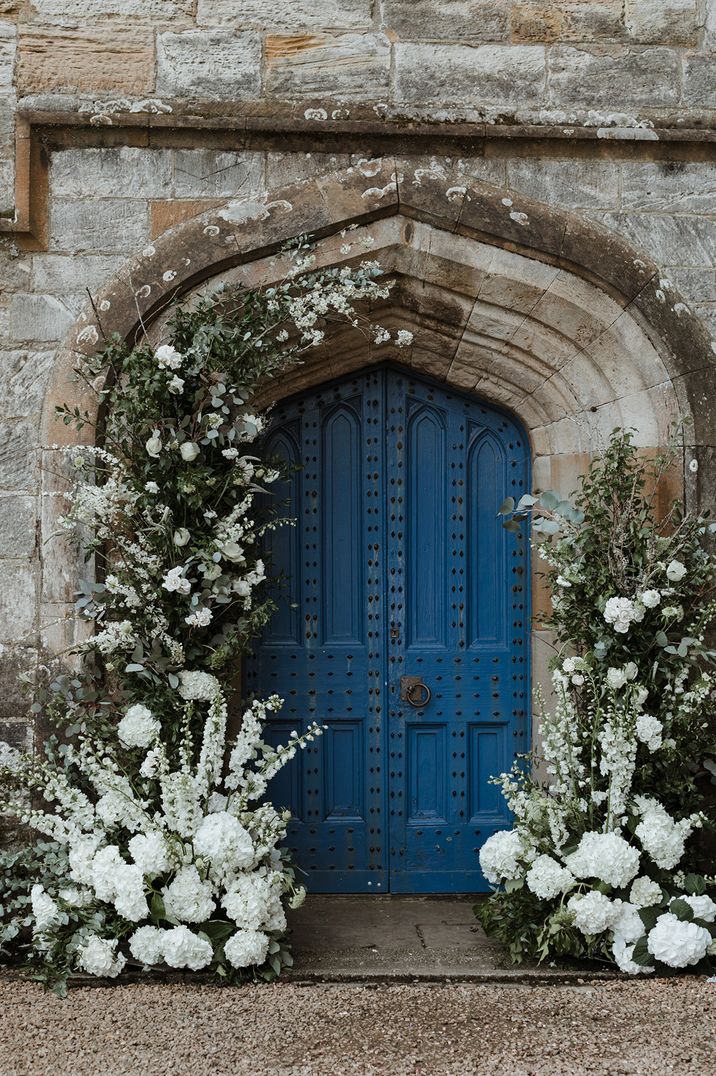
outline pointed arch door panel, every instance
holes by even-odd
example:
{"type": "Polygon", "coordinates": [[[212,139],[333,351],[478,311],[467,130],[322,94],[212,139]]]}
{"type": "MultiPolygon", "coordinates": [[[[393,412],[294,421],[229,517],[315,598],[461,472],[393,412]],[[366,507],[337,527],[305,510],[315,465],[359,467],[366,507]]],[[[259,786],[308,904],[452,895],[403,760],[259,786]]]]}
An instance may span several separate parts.
{"type": "Polygon", "coordinates": [[[247,689],[262,694],[277,691],[287,702],[268,732],[277,741],[315,719],[328,726],[324,736],[277,777],[269,792],[275,804],[290,807],[289,843],[314,892],[473,892],[485,889],[476,854],[486,837],[509,822],[491,776],[509,766],[515,753],[526,748],[529,685],[527,552],[521,536],[506,534],[495,513],[504,497],[525,492],[529,461],[526,436],[508,416],[480,402],[394,368],[360,374],[282,403],[275,409],[268,448],[295,468],[277,494],[297,523],[272,533],[267,553],[283,580],[277,593],[279,608],[247,666],[247,689]]]}

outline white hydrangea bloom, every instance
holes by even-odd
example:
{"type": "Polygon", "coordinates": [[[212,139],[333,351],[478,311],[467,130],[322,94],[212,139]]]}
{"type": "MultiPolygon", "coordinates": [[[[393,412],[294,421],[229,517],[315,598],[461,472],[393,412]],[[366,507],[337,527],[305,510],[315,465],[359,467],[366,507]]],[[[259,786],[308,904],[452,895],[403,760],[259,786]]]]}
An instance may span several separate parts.
{"type": "Polygon", "coordinates": [[[673,914],[667,912],[659,917],[648,936],[647,944],[648,950],[658,961],[674,968],[681,968],[696,964],[706,956],[712,941],[711,934],[707,929],[692,922],[681,921],[673,914]]]}
{"type": "Polygon", "coordinates": [[[707,894],[701,895],[684,895],[679,898],[689,905],[692,909],[695,917],[709,923],[713,923],[716,919],[716,903],[707,894]]]}
{"type": "Polygon", "coordinates": [[[642,819],[634,832],[644,850],[659,867],[666,870],[674,869],[684,855],[685,843],[693,828],[693,819],[686,819],[676,822],[655,799],[647,797],[637,797],[637,804],[642,814],[642,819]]]}
{"type": "Polygon", "coordinates": [[[567,909],[571,912],[576,926],[583,934],[593,936],[603,932],[611,927],[619,911],[609,898],[598,891],[594,890],[582,895],[576,895],[570,898],[567,904],[567,909]]]}
{"type": "Polygon", "coordinates": [[[526,848],[520,833],[516,830],[499,831],[488,838],[480,850],[479,856],[480,866],[485,877],[491,884],[496,884],[505,880],[515,880],[522,877],[524,873],[524,868],[519,861],[525,854],[526,848]]]}
{"type": "Polygon", "coordinates": [[[634,944],[628,944],[622,937],[616,936],[612,946],[612,952],[615,962],[621,971],[631,975],[646,974],[654,973],[655,969],[653,966],[642,966],[633,961],[632,956],[633,956],[634,944]]]}
{"type": "Polygon", "coordinates": [[[129,948],[132,956],[145,965],[153,965],[159,963],[163,960],[164,936],[166,931],[153,926],[147,925],[138,929],[129,939],[129,948]]]}
{"type": "Polygon", "coordinates": [[[636,734],[639,741],[645,744],[652,753],[658,750],[662,745],[663,724],[655,717],[646,713],[642,713],[638,715],[636,722],[636,734]]]}
{"type": "Polygon", "coordinates": [[[264,964],[268,953],[269,939],[267,935],[257,930],[240,929],[225,942],[224,950],[226,958],[230,964],[236,968],[241,968],[264,964]]]}
{"type": "Polygon", "coordinates": [[[660,903],[662,899],[662,893],[661,886],[646,875],[635,878],[631,887],[629,897],[630,902],[638,907],[649,907],[660,903]]]}
{"type": "Polygon", "coordinates": [[[253,844],[249,834],[236,817],[223,810],[206,816],[200,825],[193,839],[193,843],[196,854],[210,860],[213,866],[221,872],[241,870],[251,865],[255,854],[253,844]]]}
{"type": "Polygon", "coordinates": [[[549,900],[566,891],[574,884],[575,880],[571,872],[547,854],[536,857],[526,875],[526,885],[540,899],[549,900]]]}
{"type": "Polygon", "coordinates": [[[213,890],[211,882],[202,880],[196,867],[192,864],[181,868],[171,883],[163,888],[162,893],[167,914],[173,918],[185,923],[200,923],[209,919],[214,909],[213,890]]]}
{"type": "Polygon", "coordinates": [[[154,741],[160,730],[160,723],[154,716],[151,710],[142,704],[137,703],[129,707],[118,726],[118,737],[125,747],[131,747],[148,748],[154,741]]]}
{"type": "Polygon", "coordinates": [[[213,949],[211,943],[192,932],[188,927],[182,925],[163,932],[162,949],[165,962],[170,966],[176,968],[188,968],[192,970],[199,970],[209,965],[213,957],[213,949]]]}
{"type": "Polygon", "coordinates": [[[612,928],[615,938],[619,937],[627,943],[634,943],[645,934],[645,928],[637,907],[629,902],[618,900],[613,901],[615,909],[615,917],[612,924],[612,928]]]}
{"type": "Polygon", "coordinates": [[[91,836],[83,836],[74,840],[70,845],[68,854],[70,869],[70,879],[80,885],[93,886],[93,875],[92,871],[95,855],[101,839],[99,833],[91,836]]]}
{"type": "Polygon", "coordinates": [[[69,920],[68,915],[60,910],[56,903],[45,890],[41,884],[34,884],[31,890],[31,904],[35,930],[40,933],[61,925],[66,925],[69,920]]]}
{"type": "Polygon", "coordinates": [[[271,913],[273,900],[273,887],[269,878],[256,872],[239,876],[224,896],[221,903],[228,915],[238,926],[246,929],[257,930],[264,925],[271,913]]]}
{"type": "Polygon", "coordinates": [[[128,844],[128,848],[134,862],[144,874],[150,876],[163,873],[170,867],[169,847],[165,838],[158,830],[147,834],[138,834],[131,838],[128,844]]]}
{"type": "Polygon", "coordinates": [[[182,698],[188,701],[210,701],[220,692],[220,684],[216,677],[209,673],[199,671],[185,670],[180,673],[180,684],[178,690],[182,698]]]}
{"type": "Polygon", "coordinates": [[[114,845],[108,845],[97,851],[91,863],[90,874],[91,885],[98,899],[107,902],[112,902],[116,895],[116,879],[118,871],[126,865],[118,847],[114,845]]]}
{"type": "Polygon", "coordinates": [[[94,976],[113,978],[120,974],[126,962],[125,956],[116,952],[118,943],[116,939],[105,939],[93,934],[89,936],[83,945],[79,948],[77,958],[79,968],[94,976]]]}
{"type": "Polygon", "coordinates": [[[578,878],[596,878],[617,888],[622,888],[629,884],[639,871],[639,851],[631,846],[619,835],[615,833],[588,832],[583,835],[576,850],[565,858],[566,867],[578,878]]]}
{"type": "Polygon", "coordinates": [[[144,890],[144,880],[142,872],[137,865],[123,864],[116,869],[115,880],[115,892],[114,905],[117,912],[124,918],[132,922],[139,922],[148,917],[149,911],[144,890]]]}

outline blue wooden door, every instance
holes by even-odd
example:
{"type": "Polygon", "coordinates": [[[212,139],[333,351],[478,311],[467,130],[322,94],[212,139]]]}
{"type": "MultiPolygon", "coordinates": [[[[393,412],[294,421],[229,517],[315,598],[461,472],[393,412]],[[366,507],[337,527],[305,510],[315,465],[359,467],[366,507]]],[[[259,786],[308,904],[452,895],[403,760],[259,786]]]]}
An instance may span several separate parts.
{"type": "Polygon", "coordinates": [[[297,524],[272,533],[266,552],[284,579],[277,592],[279,608],[247,668],[248,689],[258,693],[279,692],[287,703],[269,732],[277,741],[315,719],[329,726],[323,738],[275,779],[269,794],[278,806],[290,806],[289,844],[313,891],[447,893],[485,890],[476,852],[491,833],[509,823],[500,794],[488,778],[509,766],[516,751],[526,750],[529,688],[527,551],[522,536],[505,533],[495,515],[503,498],[526,490],[529,456],[526,436],[513,420],[491,406],[403,371],[386,367],[351,377],[282,403],[274,411],[268,449],[295,468],[277,495],[297,524]]]}

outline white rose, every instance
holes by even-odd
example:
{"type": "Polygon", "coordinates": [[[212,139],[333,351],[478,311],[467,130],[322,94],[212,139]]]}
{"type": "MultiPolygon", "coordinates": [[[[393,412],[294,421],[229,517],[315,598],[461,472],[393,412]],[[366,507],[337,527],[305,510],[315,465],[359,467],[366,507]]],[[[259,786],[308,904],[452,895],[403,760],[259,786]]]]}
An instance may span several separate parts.
{"type": "Polygon", "coordinates": [[[147,441],[145,445],[146,450],[149,455],[154,458],[158,458],[162,449],[162,442],[159,433],[159,431],[155,430],[152,435],[147,441]]]}
{"type": "Polygon", "coordinates": [[[190,541],[190,533],[187,528],[179,528],[174,532],[173,539],[174,545],[180,547],[185,546],[190,541]]]}
{"type": "Polygon", "coordinates": [[[176,375],[174,375],[169,382],[167,387],[169,392],[176,395],[182,394],[185,381],[176,375]]]}
{"type": "Polygon", "coordinates": [[[626,664],[623,668],[624,673],[626,677],[627,681],[633,681],[636,677],[638,673],[638,666],[633,662],[631,661],[626,663],[626,664]]]}
{"type": "Polygon", "coordinates": [[[159,366],[166,369],[178,369],[182,364],[182,356],[177,350],[170,345],[166,344],[160,346],[155,353],[155,357],[159,366]]]}
{"type": "Polygon", "coordinates": [[[224,558],[235,563],[242,562],[245,560],[243,548],[237,543],[233,541],[228,541],[221,544],[219,548],[224,558]]]}
{"type": "Polygon", "coordinates": [[[666,575],[669,580],[673,582],[678,582],[686,575],[687,569],[680,561],[673,559],[666,568],[666,575]]]}
{"type": "Polygon", "coordinates": [[[180,447],[180,453],[183,459],[187,462],[192,462],[200,453],[199,446],[193,442],[184,442],[180,447]]]}
{"type": "Polygon", "coordinates": [[[624,670],[610,667],[607,672],[606,678],[609,686],[612,690],[618,690],[626,684],[627,680],[626,674],[624,670]]]}
{"type": "Polygon", "coordinates": [[[651,589],[643,592],[640,596],[641,603],[647,608],[654,608],[659,605],[661,599],[661,595],[659,591],[655,589],[651,589]]]}

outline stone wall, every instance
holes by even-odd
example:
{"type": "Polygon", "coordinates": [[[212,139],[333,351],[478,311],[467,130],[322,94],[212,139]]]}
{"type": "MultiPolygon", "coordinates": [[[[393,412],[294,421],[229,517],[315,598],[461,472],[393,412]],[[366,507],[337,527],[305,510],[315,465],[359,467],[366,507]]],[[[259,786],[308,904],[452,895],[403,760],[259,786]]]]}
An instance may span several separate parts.
{"type": "MultiPolygon", "coordinates": [[[[74,579],[42,537],[53,508],[41,494],[41,420],[49,382],[57,383],[56,353],[87,304],[133,258],[199,214],[229,202],[265,206],[276,188],[348,167],[376,156],[407,158],[415,190],[455,174],[488,187],[516,228],[508,247],[519,251],[524,198],[629,241],[640,259],[658,264],[661,300],[677,318],[692,312],[716,335],[716,5],[694,0],[571,0],[563,3],[502,0],[302,0],[270,4],[262,0],[0,0],[0,325],[0,711],[0,736],[28,737],[17,689],[17,671],[34,668],[39,654],[62,647],[55,620],[68,608],[74,579]],[[54,578],[51,602],[44,588],[54,578]]],[[[701,396],[691,397],[708,421],[698,443],[703,475],[710,474],[716,431],[708,433],[714,372],[698,365],[701,396]]],[[[407,327],[427,331],[418,305],[399,311],[407,327]]],[[[642,414],[644,445],[654,446],[646,417],[642,414]]]]}

